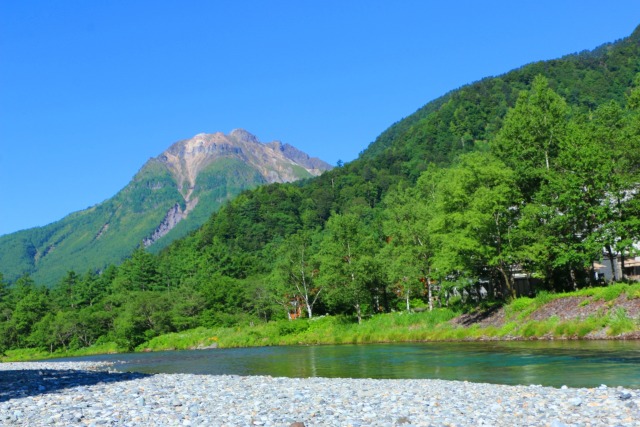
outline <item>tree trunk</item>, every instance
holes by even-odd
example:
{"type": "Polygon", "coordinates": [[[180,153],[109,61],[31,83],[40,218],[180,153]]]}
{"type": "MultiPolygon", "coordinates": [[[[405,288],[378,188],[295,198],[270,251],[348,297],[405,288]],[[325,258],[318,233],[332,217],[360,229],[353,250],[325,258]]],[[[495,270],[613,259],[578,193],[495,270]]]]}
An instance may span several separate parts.
{"type": "Polygon", "coordinates": [[[505,285],[507,289],[508,294],[511,299],[515,299],[516,298],[516,294],[514,286],[512,282],[511,275],[507,273],[506,268],[505,270],[504,266],[500,266],[498,269],[501,274],[502,274],[505,281],[505,285]]]}
{"type": "Polygon", "coordinates": [[[612,277],[614,282],[618,281],[617,273],[616,268],[615,257],[613,253],[612,249],[610,245],[607,245],[606,248],[608,255],[612,272],[612,277]]]}
{"type": "Polygon", "coordinates": [[[597,282],[595,268],[593,264],[593,262],[590,266],[589,275],[590,273],[590,282],[592,286],[596,284],[597,282]]]}
{"type": "Polygon", "coordinates": [[[576,279],[575,269],[572,267],[570,267],[570,275],[572,283],[573,289],[574,291],[578,289],[577,278],[576,279]]]}
{"type": "Polygon", "coordinates": [[[377,292],[373,298],[373,302],[375,310],[375,313],[379,313],[381,311],[380,308],[380,300],[378,292],[378,288],[376,288],[373,290],[377,292]]]}
{"type": "Polygon", "coordinates": [[[310,320],[312,317],[312,308],[308,301],[306,304],[306,305],[308,317],[310,320]]]}
{"type": "Polygon", "coordinates": [[[549,156],[548,151],[545,151],[545,157],[546,169],[549,170],[550,168],[549,156]]]}
{"type": "Polygon", "coordinates": [[[361,324],[362,320],[361,312],[361,308],[359,303],[358,302],[355,306],[357,315],[358,323],[359,324],[361,324]]]}
{"type": "Polygon", "coordinates": [[[428,299],[429,311],[433,311],[432,289],[430,278],[427,278],[428,297],[428,299]]]}

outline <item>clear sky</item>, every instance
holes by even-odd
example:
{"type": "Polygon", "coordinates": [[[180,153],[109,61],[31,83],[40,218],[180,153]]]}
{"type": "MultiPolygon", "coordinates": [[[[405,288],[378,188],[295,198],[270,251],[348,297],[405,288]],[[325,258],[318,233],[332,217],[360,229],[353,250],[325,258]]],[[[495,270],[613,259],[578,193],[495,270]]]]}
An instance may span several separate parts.
{"type": "Polygon", "coordinates": [[[354,160],[383,130],[438,96],[483,77],[501,74],[524,64],[589,49],[628,36],[640,22],[640,1],[546,1],[311,0],[225,1],[16,0],[0,2],[0,234],[46,224],[109,198],[126,185],[143,164],[177,141],[201,133],[245,128],[264,142],[279,139],[332,164],[354,160]]]}

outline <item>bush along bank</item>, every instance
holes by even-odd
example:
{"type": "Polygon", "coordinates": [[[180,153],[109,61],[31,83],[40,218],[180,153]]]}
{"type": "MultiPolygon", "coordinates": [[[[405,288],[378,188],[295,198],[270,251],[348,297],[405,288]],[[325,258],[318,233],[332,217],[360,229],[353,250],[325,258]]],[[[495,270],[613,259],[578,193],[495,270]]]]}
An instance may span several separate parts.
{"type": "MultiPolygon", "coordinates": [[[[135,351],[149,351],[287,345],[352,344],[457,340],[586,339],[640,339],[640,284],[619,284],[609,287],[584,289],[574,292],[553,294],[544,292],[533,298],[518,298],[505,305],[486,303],[478,307],[458,305],[436,308],[430,311],[385,313],[365,318],[359,325],[355,318],[344,316],[321,316],[310,319],[282,320],[265,323],[229,327],[207,328],[202,327],[185,331],[158,336],[138,346],[135,351]]],[[[127,351],[113,343],[104,343],[83,350],[52,353],[30,349],[8,350],[3,361],[28,360],[127,351]]]]}

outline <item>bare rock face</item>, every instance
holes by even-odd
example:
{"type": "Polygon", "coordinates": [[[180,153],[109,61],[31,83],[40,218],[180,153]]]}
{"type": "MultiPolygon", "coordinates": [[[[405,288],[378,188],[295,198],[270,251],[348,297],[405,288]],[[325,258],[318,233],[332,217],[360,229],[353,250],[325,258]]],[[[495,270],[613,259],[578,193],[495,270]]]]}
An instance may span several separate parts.
{"type": "Polygon", "coordinates": [[[156,159],[165,165],[171,173],[184,200],[186,208],[183,210],[180,203],[176,203],[167,213],[153,233],[144,239],[143,244],[148,247],[167,234],[194,209],[198,202],[198,198],[193,196],[199,174],[218,160],[227,158],[239,160],[255,169],[266,183],[285,182],[292,182],[302,178],[316,176],[327,170],[332,169],[330,165],[317,158],[312,158],[305,153],[288,144],[282,144],[279,140],[265,144],[261,143],[256,136],[243,129],[235,129],[227,135],[220,132],[212,134],[202,133],[174,144],[156,159]]]}
{"type": "Polygon", "coordinates": [[[159,160],[165,163],[175,177],[185,201],[189,201],[194,188],[199,172],[217,160],[223,158],[236,158],[256,168],[268,183],[281,182],[291,182],[301,178],[301,170],[305,171],[310,176],[317,176],[327,170],[332,169],[330,165],[316,158],[312,158],[294,147],[277,141],[265,144],[261,143],[256,136],[242,129],[235,129],[227,135],[219,132],[214,134],[201,133],[190,139],[177,142],[160,156],[159,160]]]}
{"type": "Polygon", "coordinates": [[[169,233],[182,219],[186,218],[189,213],[198,203],[198,198],[196,197],[187,202],[184,211],[181,206],[181,205],[177,203],[169,210],[160,224],[149,237],[143,239],[143,243],[144,247],[149,247],[159,239],[169,233]]]}
{"type": "Polygon", "coordinates": [[[232,139],[239,141],[250,143],[259,143],[259,141],[256,136],[243,129],[234,129],[228,136],[232,139]]]}
{"type": "Polygon", "coordinates": [[[289,144],[284,144],[280,141],[274,141],[266,144],[275,150],[281,152],[286,157],[305,167],[309,171],[318,171],[319,174],[333,167],[321,159],[315,157],[311,157],[307,154],[301,151],[289,144]]]}

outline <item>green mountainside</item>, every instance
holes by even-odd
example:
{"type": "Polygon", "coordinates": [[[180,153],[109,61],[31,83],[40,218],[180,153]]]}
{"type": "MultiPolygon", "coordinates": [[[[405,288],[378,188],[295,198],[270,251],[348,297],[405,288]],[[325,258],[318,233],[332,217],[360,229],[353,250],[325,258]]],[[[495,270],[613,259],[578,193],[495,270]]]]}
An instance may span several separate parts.
{"type": "MultiPolygon", "coordinates": [[[[184,212],[204,220],[206,212],[197,212],[206,182],[223,179],[209,170],[207,151],[237,152],[237,146],[225,143],[217,136],[201,136],[175,145],[153,161],[148,176],[144,170],[114,200],[130,197],[123,219],[115,215],[124,203],[90,210],[101,216],[88,228],[74,227],[86,241],[105,241],[113,226],[132,234],[129,257],[117,266],[121,256],[99,274],[87,271],[91,266],[79,263],[49,290],[39,270],[15,279],[12,262],[44,263],[59,251],[82,258],[88,247],[63,237],[73,234],[65,223],[89,214],[80,212],[52,226],[0,238],[4,280],[0,277],[0,348],[33,347],[49,351],[112,344],[119,349],[141,348],[155,336],[191,329],[245,326],[247,344],[268,343],[255,326],[273,320],[331,314],[331,333],[339,333],[342,324],[361,322],[380,313],[418,308],[444,314],[476,307],[493,307],[518,297],[536,294],[545,301],[551,293],[607,286],[638,277],[629,260],[636,264],[640,225],[640,26],[629,38],[560,59],[529,64],[497,77],[487,78],[447,93],[387,129],[353,162],[301,181],[298,167],[286,169],[287,178],[243,192],[228,201],[220,191],[213,197],[223,204],[203,225],[157,252],[140,248],[140,242],[165,243],[163,233],[184,212]],[[155,211],[145,228],[134,218],[146,208],[155,211]],[[620,271],[605,272],[607,266],[620,262],[620,271]]],[[[620,293],[607,297],[618,332],[636,332],[640,327],[636,302],[640,297],[635,286],[625,298],[633,303],[615,305],[620,293]]],[[[279,322],[278,335],[313,334],[314,322],[279,322]]],[[[270,177],[285,173],[281,162],[260,162],[259,176],[270,177]]],[[[252,171],[224,175],[227,188],[247,184],[252,171]]],[[[272,142],[269,149],[293,157],[291,148],[272,142]]],[[[232,137],[237,144],[250,144],[254,138],[244,132],[232,137]]],[[[184,220],[171,230],[187,232],[184,220]]],[[[555,331],[565,337],[583,336],[565,331],[555,331]]],[[[410,339],[427,339],[430,335],[421,332],[410,339]]],[[[527,307],[529,297],[513,304],[527,307]]],[[[254,153],[251,164],[264,157],[254,153]]]]}
{"type": "MultiPolygon", "coordinates": [[[[550,221],[524,202],[536,198],[544,205],[546,198],[560,199],[558,190],[573,198],[577,210],[588,208],[569,188],[581,187],[563,175],[595,174],[596,165],[619,164],[600,179],[615,181],[614,174],[625,172],[628,186],[636,185],[640,144],[636,106],[630,100],[632,88],[640,86],[640,26],[629,38],[560,59],[529,64],[498,77],[487,78],[444,95],[387,129],[355,161],[313,179],[285,186],[267,186],[242,195],[221,208],[199,231],[167,248],[157,260],[174,287],[185,283],[184,276],[195,277],[194,282],[223,286],[219,293],[249,292],[241,304],[262,311],[267,302],[256,299],[272,281],[285,281],[274,266],[297,258],[288,251],[305,248],[308,273],[315,290],[343,280],[338,276],[322,276],[322,270],[340,270],[325,259],[327,253],[348,247],[351,252],[338,258],[344,260],[356,259],[355,246],[359,245],[362,274],[360,289],[368,311],[403,287],[393,277],[428,276],[460,283],[482,276],[501,275],[497,263],[511,261],[515,264],[528,264],[545,289],[571,289],[577,282],[589,283],[581,268],[601,259],[603,246],[615,247],[615,234],[626,228],[627,240],[640,231],[636,224],[638,192],[628,188],[620,190],[629,197],[628,211],[612,213],[588,212],[604,221],[612,221],[611,214],[628,221],[616,231],[589,224],[586,218],[571,224],[553,224],[554,230],[536,230],[525,236],[524,223],[550,221]],[[501,154],[498,141],[506,139],[505,121],[510,111],[517,111],[518,103],[537,102],[537,92],[562,106],[557,114],[560,125],[554,144],[566,144],[580,138],[585,149],[596,144],[587,138],[598,138],[596,150],[583,152],[565,147],[557,156],[558,176],[543,178],[547,183],[566,187],[533,194],[538,188],[522,188],[518,175],[547,173],[525,159],[517,159],[518,153],[501,154]],[[438,209],[453,209],[431,191],[449,194],[449,198],[505,179],[499,188],[517,190],[524,201],[504,200],[500,203],[520,203],[526,214],[521,214],[522,232],[510,246],[520,248],[490,259],[490,249],[477,245],[484,226],[468,224],[470,235],[455,235],[454,221],[484,221],[486,213],[468,219],[459,212],[443,213],[442,227],[433,216],[438,209]],[[405,234],[406,247],[435,234],[431,249],[408,248],[389,243],[405,234]],[[490,170],[479,170],[489,181],[456,182],[478,163],[490,170]],[[561,232],[582,241],[571,242],[555,240],[561,232]],[[393,224],[415,224],[417,228],[411,231],[393,224]],[[220,276],[238,279],[242,282],[220,282],[220,276]],[[597,126],[615,128],[609,134],[597,126]],[[624,168],[618,158],[629,158],[624,168]],[[594,156],[593,164],[586,163],[587,156],[594,156]],[[447,184],[463,186],[459,188],[444,188],[447,184]],[[462,243],[457,248],[448,241],[462,243]]],[[[324,312],[353,312],[353,307],[337,304],[342,298],[325,291],[318,301],[324,312]]],[[[478,201],[462,200],[457,207],[470,211],[472,204],[491,198],[491,193],[477,194],[478,201]]],[[[302,293],[290,283],[288,295],[302,293]]],[[[501,225],[515,231],[516,221],[501,225]]],[[[504,237],[487,235],[489,243],[504,237]]],[[[600,194],[613,194],[614,188],[609,187],[600,194]]],[[[556,214],[567,206],[552,207],[556,214]]],[[[529,133],[524,127],[515,133],[529,133]]],[[[513,280],[514,270],[506,273],[513,280]]]]}
{"type": "Polygon", "coordinates": [[[422,171],[430,161],[449,163],[458,154],[471,151],[491,140],[501,127],[508,108],[513,107],[521,90],[529,89],[535,77],[540,74],[548,79],[550,87],[572,105],[574,113],[592,111],[598,106],[609,101],[623,102],[635,75],[640,70],[640,25],[629,37],[613,43],[607,43],[593,50],[569,55],[559,59],[532,63],[496,77],[489,77],[450,92],[418,109],[415,113],[395,123],[386,130],[362,153],[361,160],[395,170],[400,169],[413,175],[422,171]]]}
{"type": "Polygon", "coordinates": [[[68,271],[98,271],[110,264],[119,263],[137,247],[143,244],[153,251],[159,250],[177,238],[182,237],[200,226],[224,203],[244,190],[272,182],[288,182],[317,175],[331,166],[278,141],[267,144],[260,143],[254,136],[243,130],[235,130],[230,135],[216,134],[210,135],[202,134],[188,140],[178,142],[163,154],[148,161],[127,186],[112,198],[83,211],[72,213],[61,220],[45,226],[21,231],[0,237],[0,269],[7,279],[13,280],[25,273],[30,273],[37,282],[49,285],[56,283],[68,271]]]}

